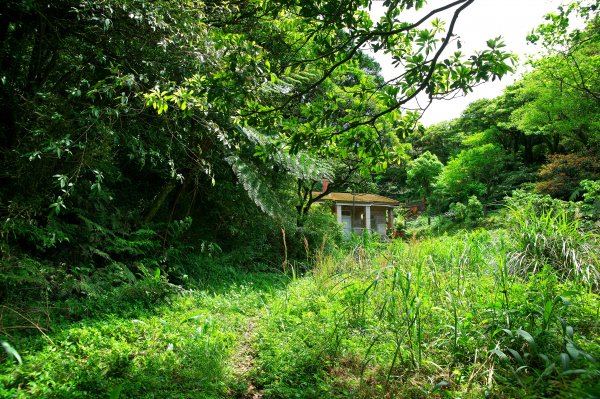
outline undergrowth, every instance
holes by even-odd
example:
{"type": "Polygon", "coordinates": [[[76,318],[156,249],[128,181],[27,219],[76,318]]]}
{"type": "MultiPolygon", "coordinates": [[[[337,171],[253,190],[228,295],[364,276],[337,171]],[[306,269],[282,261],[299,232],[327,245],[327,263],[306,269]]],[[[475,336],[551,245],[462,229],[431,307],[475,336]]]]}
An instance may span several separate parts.
{"type": "MultiPolygon", "coordinates": [[[[84,301],[61,302],[45,316],[53,318],[48,327],[30,318],[21,320],[23,326],[29,322],[29,329],[3,330],[0,339],[23,360],[20,364],[6,355],[0,355],[0,397],[13,398],[80,398],[99,397],[122,398],[215,398],[234,396],[244,391],[244,382],[234,379],[235,360],[232,356],[246,327],[247,320],[288,280],[284,275],[269,273],[237,273],[225,267],[205,271],[205,282],[199,284],[195,290],[178,290],[158,301],[152,292],[153,287],[131,286],[129,292],[123,292],[123,287],[105,298],[100,306],[84,301]]],[[[164,282],[156,281],[152,284],[165,286],[164,282]]]]}
{"type": "Polygon", "coordinates": [[[267,398],[371,397],[550,398],[591,398],[600,396],[599,377],[600,341],[598,337],[599,297],[585,280],[571,278],[549,263],[528,274],[513,274],[515,238],[509,232],[477,230],[473,232],[406,243],[356,245],[353,250],[323,257],[311,275],[290,285],[282,295],[266,307],[255,345],[260,367],[256,374],[267,398]]]}
{"type": "MultiPolygon", "coordinates": [[[[138,267],[132,283],[94,288],[93,279],[72,281],[68,295],[45,294],[59,298],[26,306],[6,302],[1,306],[0,397],[221,398],[560,398],[600,398],[600,298],[598,294],[598,234],[569,209],[533,206],[512,206],[504,217],[506,229],[465,231],[421,240],[382,242],[369,235],[352,238],[341,247],[316,247],[312,270],[301,276],[309,262],[288,261],[281,265],[257,264],[243,272],[235,266],[236,254],[180,255],[176,275],[187,288],[170,283],[162,268],[138,267]],[[241,353],[253,359],[236,359],[241,353]]],[[[35,286],[55,289],[50,274],[32,277],[35,286]]],[[[107,272],[118,275],[118,268],[107,272]]]]}

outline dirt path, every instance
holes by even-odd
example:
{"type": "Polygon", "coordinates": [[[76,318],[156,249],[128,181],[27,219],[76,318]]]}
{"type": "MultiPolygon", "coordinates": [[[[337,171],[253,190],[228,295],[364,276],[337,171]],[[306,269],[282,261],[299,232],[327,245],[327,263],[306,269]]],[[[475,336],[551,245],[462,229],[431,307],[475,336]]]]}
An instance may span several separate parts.
{"type": "Polygon", "coordinates": [[[240,398],[247,399],[260,399],[264,397],[262,391],[257,388],[253,380],[252,371],[255,367],[255,359],[256,355],[251,345],[252,341],[254,340],[256,323],[258,316],[254,316],[249,319],[241,341],[232,358],[233,374],[236,381],[245,382],[247,386],[246,392],[241,393],[240,398]]]}

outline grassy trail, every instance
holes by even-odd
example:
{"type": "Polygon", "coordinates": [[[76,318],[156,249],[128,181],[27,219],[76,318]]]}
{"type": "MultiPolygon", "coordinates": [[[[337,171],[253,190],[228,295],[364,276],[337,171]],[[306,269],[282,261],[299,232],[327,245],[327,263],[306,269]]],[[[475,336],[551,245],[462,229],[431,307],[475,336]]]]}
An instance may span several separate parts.
{"type": "Polygon", "coordinates": [[[252,381],[255,354],[250,344],[258,314],[286,284],[289,279],[281,274],[269,273],[234,273],[228,276],[218,275],[203,284],[207,289],[182,292],[157,301],[153,299],[151,291],[118,293],[101,304],[92,302],[79,305],[88,317],[76,322],[55,317],[45,336],[37,334],[7,336],[11,344],[21,355],[24,364],[18,366],[8,359],[0,363],[0,398],[175,398],[262,398],[252,381]]]}
{"type": "Polygon", "coordinates": [[[246,384],[247,388],[242,394],[242,398],[247,399],[259,399],[263,398],[263,393],[256,385],[254,378],[256,363],[255,358],[258,356],[252,346],[253,342],[256,338],[256,325],[258,317],[254,316],[248,319],[245,329],[241,336],[241,340],[230,361],[233,369],[233,380],[242,382],[246,384]]]}

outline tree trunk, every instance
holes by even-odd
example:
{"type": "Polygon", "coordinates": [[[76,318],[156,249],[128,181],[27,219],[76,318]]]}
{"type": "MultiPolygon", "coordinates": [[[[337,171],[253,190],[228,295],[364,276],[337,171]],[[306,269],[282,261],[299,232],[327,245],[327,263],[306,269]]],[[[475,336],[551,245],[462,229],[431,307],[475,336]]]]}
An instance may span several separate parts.
{"type": "Polygon", "coordinates": [[[525,136],[523,141],[524,145],[524,158],[525,164],[529,165],[533,163],[533,141],[531,137],[529,136],[525,136]]]}

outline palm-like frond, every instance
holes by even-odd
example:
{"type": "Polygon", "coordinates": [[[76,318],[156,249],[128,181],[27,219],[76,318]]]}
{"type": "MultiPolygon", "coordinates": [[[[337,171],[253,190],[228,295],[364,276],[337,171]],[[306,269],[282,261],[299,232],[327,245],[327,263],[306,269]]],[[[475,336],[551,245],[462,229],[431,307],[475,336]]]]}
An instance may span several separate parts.
{"type": "Polygon", "coordinates": [[[230,156],[225,159],[232,168],[239,181],[243,186],[248,195],[261,210],[270,216],[276,219],[284,219],[286,214],[282,204],[284,202],[261,176],[261,175],[256,167],[237,156],[230,156]]]}

